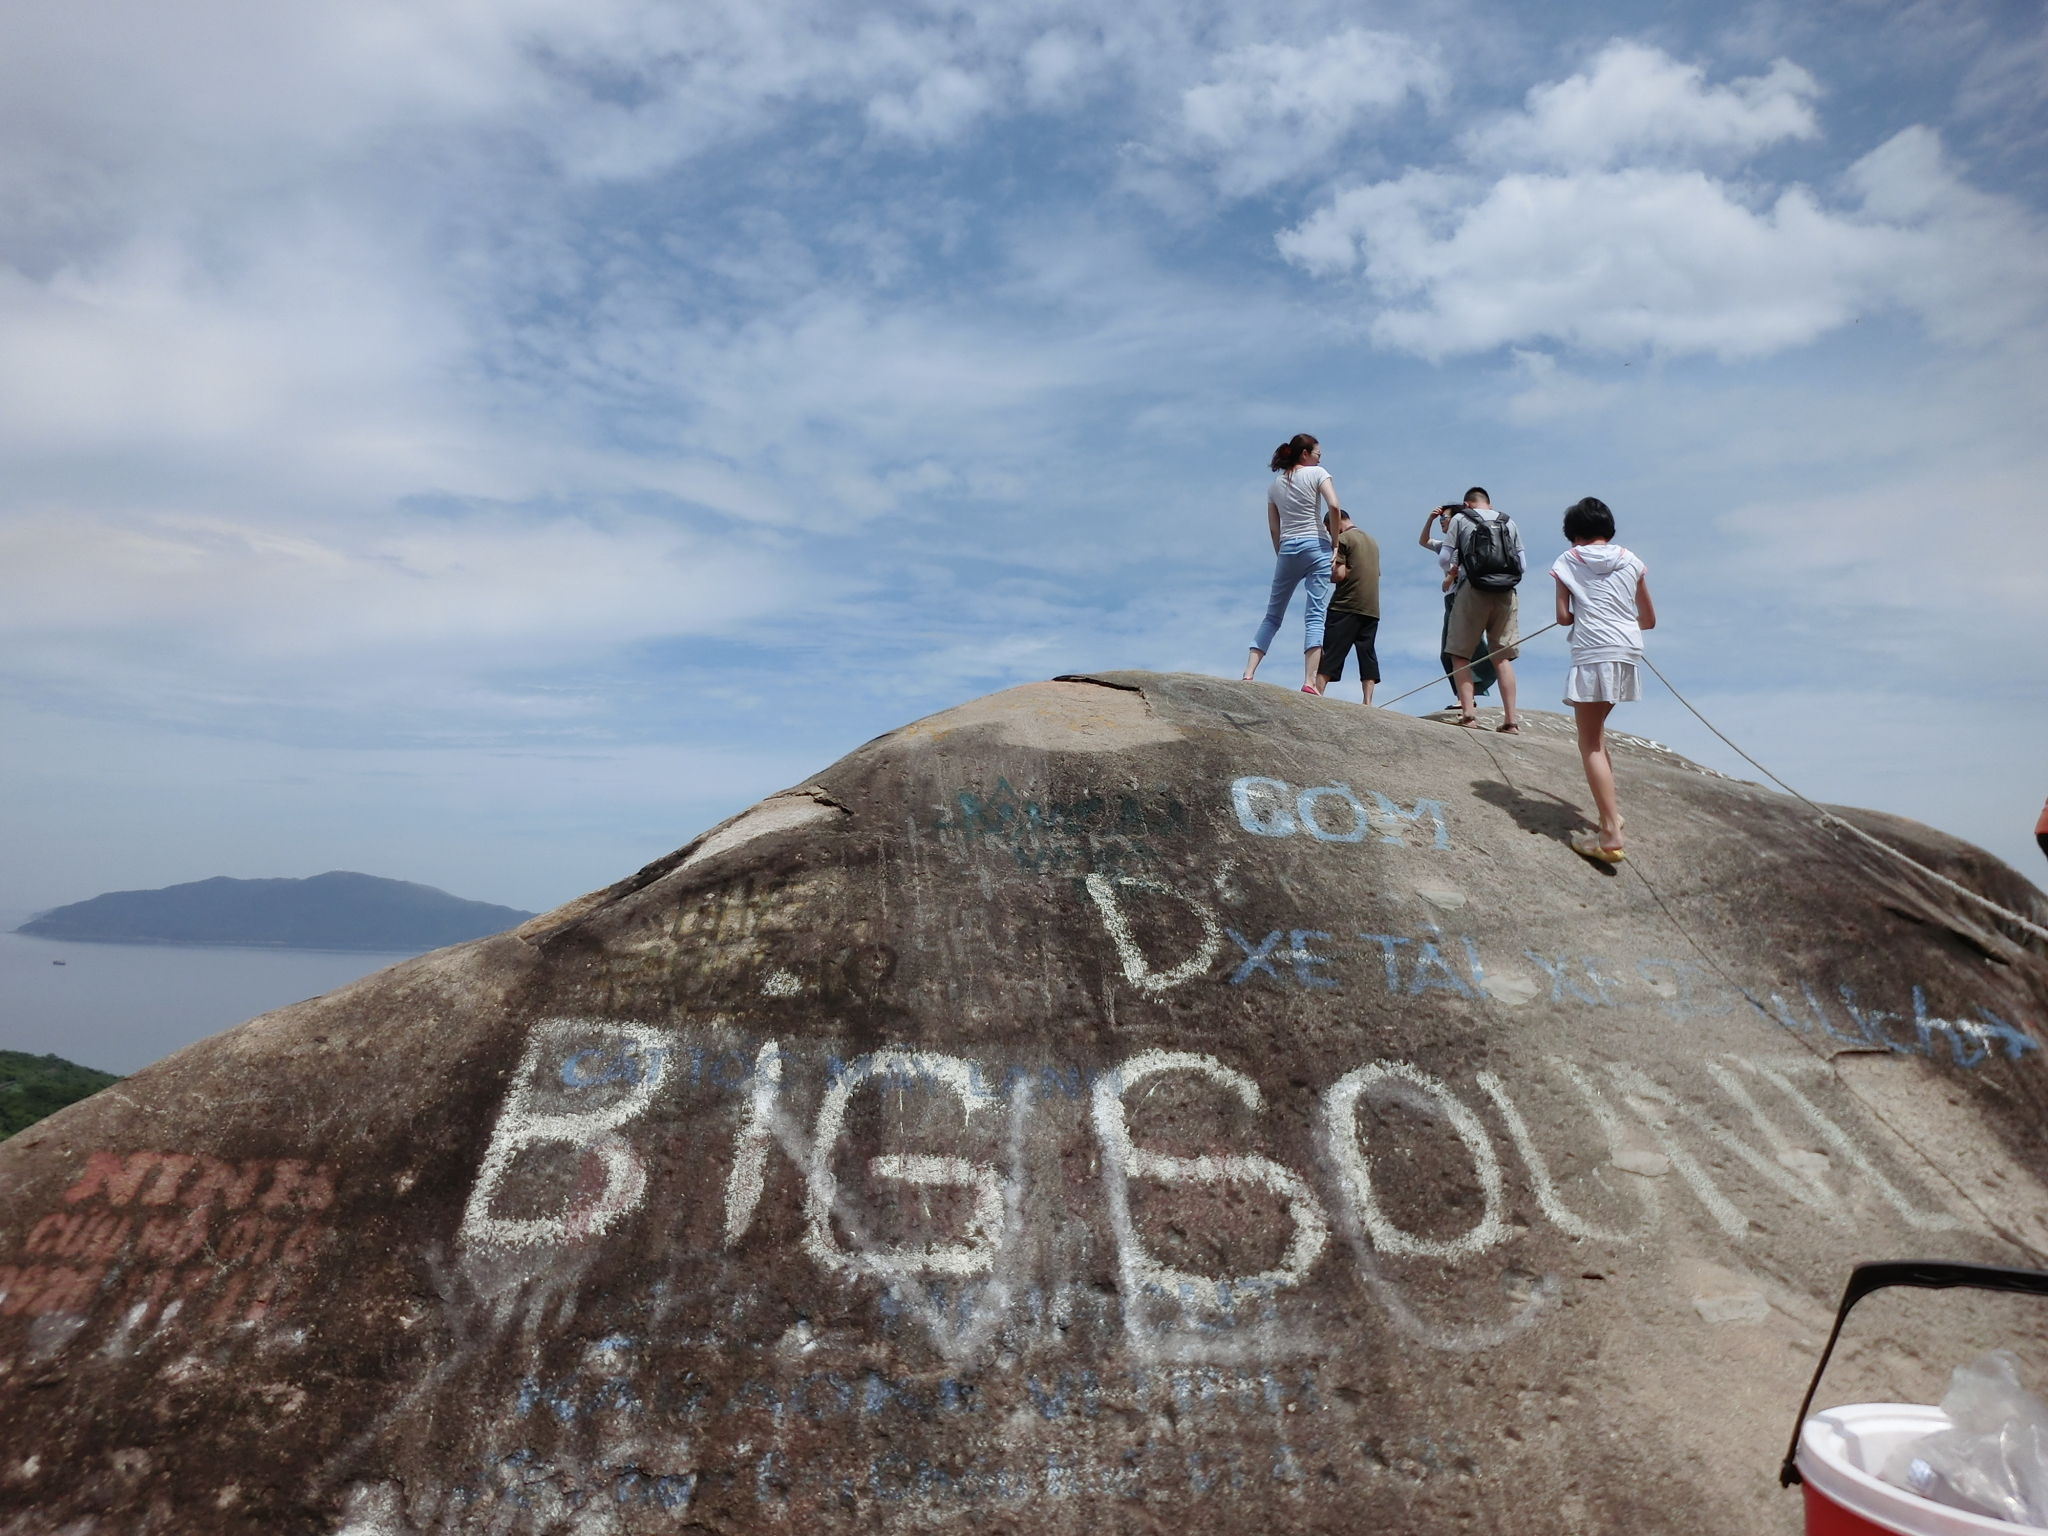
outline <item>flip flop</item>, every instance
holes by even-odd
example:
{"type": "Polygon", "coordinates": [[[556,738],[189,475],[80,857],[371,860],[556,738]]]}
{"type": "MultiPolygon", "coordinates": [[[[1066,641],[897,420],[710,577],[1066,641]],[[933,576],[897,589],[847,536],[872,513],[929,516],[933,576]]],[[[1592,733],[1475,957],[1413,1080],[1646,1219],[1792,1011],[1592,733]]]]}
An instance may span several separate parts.
{"type": "Polygon", "coordinates": [[[1608,848],[1600,843],[1598,832],[1573,833],[1570,839],[1570,845],[1573,851],[1594,861],[1611,864],[1620,863],[1626,856],[1623,848],[1608,848]]]}
{"type": "Polygon", "coordinates": [[[1495,728],[1497,733],[1518,736],[1522,734],[1519,725],[1505,723],[1495,728]]]}
{"type": "Polygon", "coordinates": [[[1300,691],[1306,694],[1319,697],[1321,696],[1320,690],[1305,684],[1300,691]]]}
{"type": "Polygon", "coordinates": [[[1458,720],[1455,724],[1462,728],[1473,728],[1481,726],[1482,722],[1479,716],[1475,715],[1471,717],[1458,720]]]}

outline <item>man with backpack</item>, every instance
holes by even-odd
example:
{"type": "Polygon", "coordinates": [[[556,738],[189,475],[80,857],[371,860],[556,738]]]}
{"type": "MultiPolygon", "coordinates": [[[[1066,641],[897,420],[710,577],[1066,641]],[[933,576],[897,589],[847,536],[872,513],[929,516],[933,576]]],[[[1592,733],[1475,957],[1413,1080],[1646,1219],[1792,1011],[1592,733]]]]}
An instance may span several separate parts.
{"type": "Polygon", "coordinates": [[[1511,519],[1493,510],[1486,490],[1475,486],[1464,495],[1463,506],[1450,520],[1445,537],[1456,553],[1459,581],[1449,620],[1446,648],[1454,661],[1452,678],[1458,695],[1461,727],[1478,726],[1470,661],[1482,638],[1497,672],[1504,715],[1498,732],[1519,736],[1513,661],[1518,655],[1517,589],[1527,565],[1520,535],[1511,519]]]}

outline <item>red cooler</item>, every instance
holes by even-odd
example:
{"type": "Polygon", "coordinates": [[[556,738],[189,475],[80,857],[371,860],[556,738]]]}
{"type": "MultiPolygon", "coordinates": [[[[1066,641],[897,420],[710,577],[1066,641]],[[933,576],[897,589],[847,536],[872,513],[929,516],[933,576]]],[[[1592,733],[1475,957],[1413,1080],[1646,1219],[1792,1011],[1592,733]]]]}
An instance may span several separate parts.
{"type": "Polygon", "coordinates": [[[1949,1419],[1936,1407],[1901,1404],[1863,1404],[1838,1407],[1806,1419],[1800,1435],[1796,1461],[1802,1477],[1807,1536],[1976,1536],[1986,1532],[2008,1536],[2048,1536],[2048,1530],[1970,1513],[1934,1502],[1882,1480],[1877,1474],[1897,1447],[1949,1427],[1949,1419]]]}
{"type": "Polygon", "coordinates": [[[1831,1332],[1801,1406],[1798,1427],[1780,1471],[1781,1485],[1803,1485],[1806,1536],[2048,1536],[2047,1528],[1978,1515],[1935,1502],[1882,1480],[1879,1474],[1892,1453],[1902,1445],[1951,1426],[1939,1407],[1885,1403],[1849,1405],[1806,1416],[1849,1310],[1864,1296],[1891,1285],[1943,1290],[1958,1287],[2048,1296],[2048,1273],[1970,1264],[1895,1261],[1858,1265],[1852,1273],[1831,1332]]]}

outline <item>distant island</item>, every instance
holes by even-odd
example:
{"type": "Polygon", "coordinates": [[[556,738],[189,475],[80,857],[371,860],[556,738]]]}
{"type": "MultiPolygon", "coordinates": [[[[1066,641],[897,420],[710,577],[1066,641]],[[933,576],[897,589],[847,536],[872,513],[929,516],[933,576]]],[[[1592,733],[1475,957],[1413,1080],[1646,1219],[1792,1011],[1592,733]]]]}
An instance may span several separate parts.
{"type": "Polygon", "coordinates": [[[89,942],[245,946],[417,953],[501,932],[535,915],[521,910],[459,898],[430,886],[335,870],[306,879],[238,879],[220,877],[153,890],[112,892],[39,914],[14,932],[43,938],[89,942]]]}
{"type": "Polygon", "coordinates": [[[77,1065],[53,1054],[39,1057],[25,1052],[0,1050],[0,1141],[47,1116],[120,1080],[116,1075],[77,1065]]]}

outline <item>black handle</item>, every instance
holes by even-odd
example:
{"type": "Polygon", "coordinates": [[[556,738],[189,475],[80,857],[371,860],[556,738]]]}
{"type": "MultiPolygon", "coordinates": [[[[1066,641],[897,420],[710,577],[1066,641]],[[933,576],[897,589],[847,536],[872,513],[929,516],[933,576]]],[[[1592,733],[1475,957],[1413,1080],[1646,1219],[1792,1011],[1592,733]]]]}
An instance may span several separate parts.
{"type": "Polygon", "coordinates": [[[1844,1291],[1832,1329],[1802,1403],[1780,1472],[1781,1487],[1803,1482],[1795,1461],[1799,1438],[1821,1378],[1848,1313],[1858,1301],[1877,1290],[1898,1286],[1931,1289],[1968,1288],[2048,1297],[2048,1273],[1977,1264],[1924,1261],[1886,1261],[1855,1265],[1844,1291]]]}

